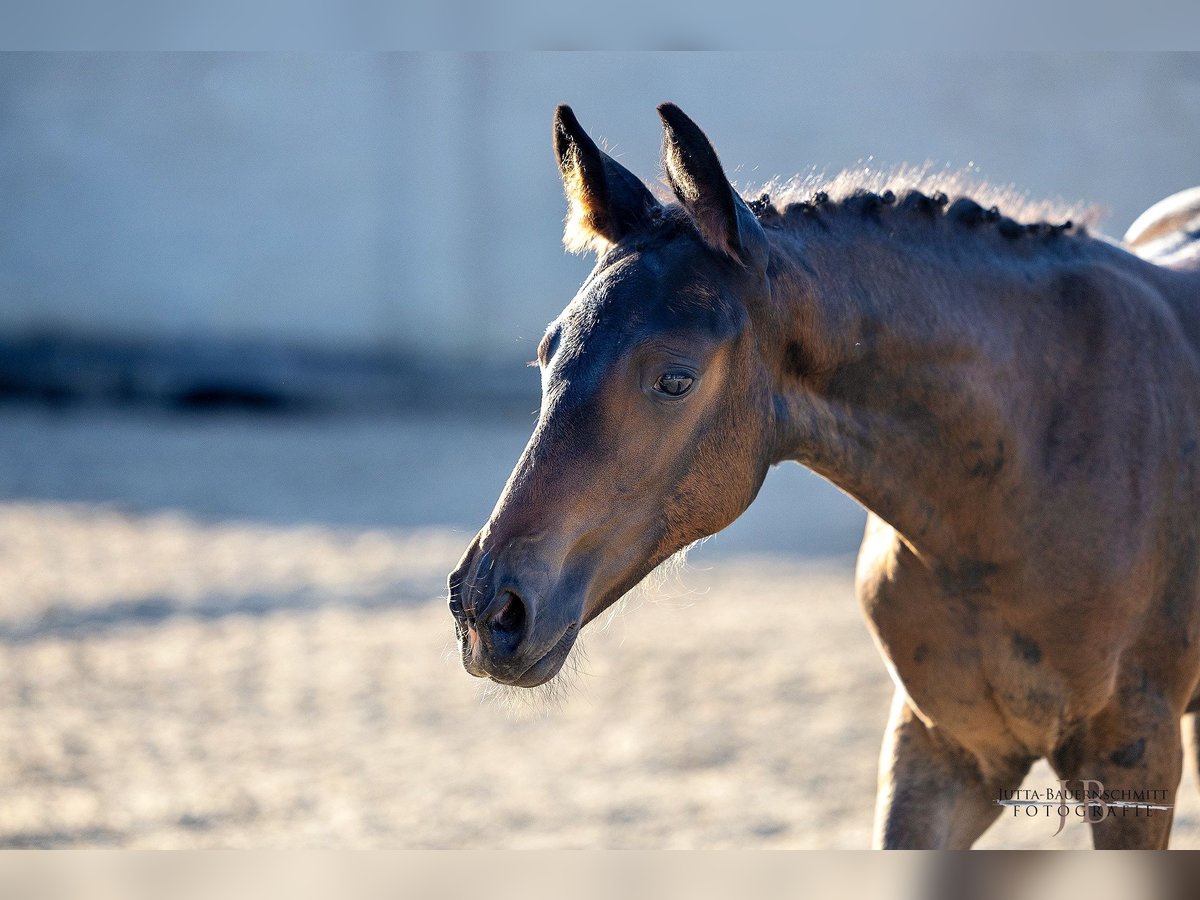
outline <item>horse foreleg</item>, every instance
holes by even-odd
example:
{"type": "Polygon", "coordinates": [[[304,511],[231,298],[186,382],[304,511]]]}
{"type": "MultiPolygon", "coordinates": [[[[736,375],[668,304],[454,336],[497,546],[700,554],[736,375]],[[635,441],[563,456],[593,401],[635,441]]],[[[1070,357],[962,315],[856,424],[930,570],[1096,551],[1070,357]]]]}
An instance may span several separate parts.
{"type": "Polygon", "coordinates": [[[1117,801],[1090,807],[1094,846],[1098,849],[1167,849],[1173,818],[1173,809],[1156,809],[1152,807],[1173,807],[1182,768],[1183,754],[1179,718],[1152,697],[1142,696],[1138,708],[1114,704],[1084,723],[1057,748],[1051,761],[1060,777],[1069,780],[1068,788],[1074,791],[1105,792],[1100,799],[1117,801]]]}
{"type": "Polygon", "coordinates": [[[912,710],[903,691],[897,690],[881,754],[873,846],[885,849],[968,849],[998,816],[1002,808],[996,803],[1002,789],[1018,788],[1029,768],[1029,763],[1014,764],[999,775],[984,776],[975,758],[929,727],[912,710]]]}

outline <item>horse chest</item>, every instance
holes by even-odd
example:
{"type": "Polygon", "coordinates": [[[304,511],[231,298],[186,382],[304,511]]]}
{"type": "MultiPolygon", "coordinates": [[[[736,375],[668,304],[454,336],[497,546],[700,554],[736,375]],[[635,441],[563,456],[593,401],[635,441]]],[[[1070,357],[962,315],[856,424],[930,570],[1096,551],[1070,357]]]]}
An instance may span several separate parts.
{"type": "Polygon", "coordinates": [[[922,566],[904,562],[893,553],[859,560],[858,594],[864,613],[893,678],[903,687],[918,715],[962,744],[986,755],[1034,752],[1053,743],[1071,703],[1069,689],[1050,662],[1053,644],[1037,630],[1015,627],[969,591],[947,591],[944,580],[922,566]]]}

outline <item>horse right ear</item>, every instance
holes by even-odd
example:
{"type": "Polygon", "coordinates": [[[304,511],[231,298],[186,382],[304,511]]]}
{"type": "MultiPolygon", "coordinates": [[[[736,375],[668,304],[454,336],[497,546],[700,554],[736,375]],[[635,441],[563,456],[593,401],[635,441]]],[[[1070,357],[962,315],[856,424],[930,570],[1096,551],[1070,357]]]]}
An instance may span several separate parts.
{"type": "Polygon", "coordinates": [[[664,165],[669,182],[680,203],[687,211],[705,243],[745,266],[765,267],[769,253],[768,240],[756,217],[727,179],[711,143],[700,128],[673,103],[663,103],[658,108],[664,130],[664,165]]]}
{"type": "Polygon", "coordinates": [[[631,233],[649,226],[654,212],[660,205],[640,179],[601,150],[583,130],[569,106],[561,105],[556,108],[554,120],[554,147],[569,206],[564,235],[564,244],[570,252],[600,251],[631,233]]]}

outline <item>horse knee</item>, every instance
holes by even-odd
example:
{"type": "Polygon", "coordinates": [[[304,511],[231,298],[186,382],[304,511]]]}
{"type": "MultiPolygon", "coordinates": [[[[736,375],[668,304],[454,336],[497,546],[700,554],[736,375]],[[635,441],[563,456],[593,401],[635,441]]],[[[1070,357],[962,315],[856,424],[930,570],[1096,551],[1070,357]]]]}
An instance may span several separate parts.
{"type": "Polygon", "coordinates": [[[1172,812],[1181,772],[1183,752],[1179,719],[1167,716],[1133,718],[1110,711],[1082,725],[1057,747],[1050,761],[1069,791],[1088,790],[1089,796],[1098,795],[1104,802],[1098,805],[1100,820],[1092,822],[1094,845],[1098,848],[1161,849],[1167,847],[1172,821],[1172,812]]]}

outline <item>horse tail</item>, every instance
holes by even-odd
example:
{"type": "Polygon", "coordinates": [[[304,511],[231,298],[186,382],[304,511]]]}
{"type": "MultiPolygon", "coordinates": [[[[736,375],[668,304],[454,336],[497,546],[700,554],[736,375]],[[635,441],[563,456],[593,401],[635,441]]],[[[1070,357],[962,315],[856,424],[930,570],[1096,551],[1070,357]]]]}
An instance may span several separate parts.
{"type": "Polygon", "coordinates": [[[1200,268],[1200,187],[1193,187],[1170,196],[1153,205],[1136,219],[1124,236],[1124,245],[1128,250],[1149,261],[1175,268],[1200,268]]]}

